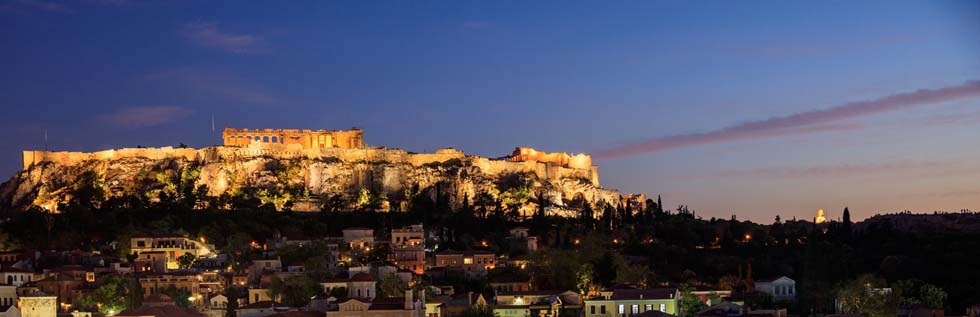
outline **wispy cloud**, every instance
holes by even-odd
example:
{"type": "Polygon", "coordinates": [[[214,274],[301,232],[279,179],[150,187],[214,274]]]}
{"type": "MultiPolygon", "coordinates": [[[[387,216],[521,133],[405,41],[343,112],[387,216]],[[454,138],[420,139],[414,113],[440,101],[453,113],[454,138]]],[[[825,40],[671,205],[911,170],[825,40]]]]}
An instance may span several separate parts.
{"type": "Polygon", "coordinates": [[[707,144],[753,139],[761,139],[789,135],[808,134],[822,132],[848,130],[855,128],[855,125],[841,125],[840,121],[927,105],[934,105],[942,102],[971,97],[980,96],[980,81],[968,81],[963,84],[935,89],[923,89],[918,91],[895,94],[872,100],[853,102],[834,107],[743,123],[708,132],[684,134],[653,138],[645,141],[620,146],[596,152],[594,156],[600,159],[609,159],[707,144]]]}
{"type": "Polygon", "coordinates": [[[970,113],[961,113],[938,115],[928,118],[927,123],[931,125],[944,125],[967,124],[980,124],[980,112],[974,112],[970,113]]]}
{"type": "Polygon", "coordinates": [[[147,78],[151,80],[165,80],[203,94],[244,103],[256,105],[264,105],[276,103],[278,99],[270,94],[261,85],[224,74],[190,67],[184,67],[148,75],[147,78]]]}
{"type": "Polygon", "coordinates": [[[260,36],[239,33],[235,33],[219,30],[217,23],[209,22],[193,22],[185,25],[181,33],[192,42],[203,47],[219,49],[234,53],[258,53],[262,51],[262,44],[263,40],[260,36]]]}
{"type": "Polygon", "coordinates": [[[726,171],[714,173],[713,176],[736,177],[798,178],[811,178],[825,176],[842,176],[911,170],[920,169],[948,168],[957,166],[959,162],[941,161],[927,161],[905,160],[900,161],[852,164],[846,164],[819,166],[803,167],[783,167],[763,168],[746,170],[726,171]]]}
{"type": "Polygon", "coordinates": [[[111,113],[102,115],[101,118],[104,122],[110,123],[122,127],[131,128],[156,126],[186,118],[192,114],[193,110],[187,108],[175,106],[142,106],[138,107],[126,108],[119,109],[111,113]]]}
{"type": "Polygon", "coordinates": [[[0,2],[0,11],[33,11],[35,10],[53,12],[69,13],[71,12],[70,8],[63,4],[58,2],[42,0],[9,0],[4,2],[0,2]]]}

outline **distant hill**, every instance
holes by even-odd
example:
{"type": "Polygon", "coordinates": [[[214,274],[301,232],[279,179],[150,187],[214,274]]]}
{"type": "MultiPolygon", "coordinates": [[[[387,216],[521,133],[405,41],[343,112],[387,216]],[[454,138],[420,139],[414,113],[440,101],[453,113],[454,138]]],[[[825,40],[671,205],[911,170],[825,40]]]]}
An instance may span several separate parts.
{"type": "Polygon", "coordinates": [[[968,212],[959,212],[955,213],[945,213],[923,214],[902,213],[894,214],[876,215],[854,225],[854,230],[865,230],[876,226],[883,227],[889,227],[894,230],[907,233],[920,234],[927,234],[941,232],[980,233],[980,213],[968,212]]]}

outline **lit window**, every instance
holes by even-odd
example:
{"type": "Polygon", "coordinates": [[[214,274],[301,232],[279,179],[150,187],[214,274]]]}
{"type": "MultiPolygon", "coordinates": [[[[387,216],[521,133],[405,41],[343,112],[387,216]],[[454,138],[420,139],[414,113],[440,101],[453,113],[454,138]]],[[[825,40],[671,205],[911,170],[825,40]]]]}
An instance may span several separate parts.
{"type": "Polygon", "coordinates": [[[660,304],[660,306],[659,307],[661,312],[666,312],[666,304],[660,304]]]}
{"type": "Polygon", "coordinates": [[[622,315],[623,314],[625,314],[625,305],[621,304],[619,305],[618,306],[618,313],[622,315]]]}
{"type": "Polygon", "coordinates": [[[644,311],[651,311],[653,309],[651,304],[646,304],[644,308],[644,311]]]}
{"type": "Polygon", "coordinates": [[[473,258],[464,258],[464,259],[463,263],[466,264],[473,264],[473,258]]]}
{"type": "Polygon", "coordinates": [[[631,305],[631,313],[634,314],[638,314],[639,312],[639,305],[635,304],[631,305]]]}

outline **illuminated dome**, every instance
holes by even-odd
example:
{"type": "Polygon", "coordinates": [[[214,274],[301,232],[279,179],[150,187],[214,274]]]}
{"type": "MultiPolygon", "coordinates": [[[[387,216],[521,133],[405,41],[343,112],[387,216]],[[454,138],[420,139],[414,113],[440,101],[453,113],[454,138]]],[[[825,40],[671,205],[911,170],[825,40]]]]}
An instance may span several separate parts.
{"type": "Polygon", "coordinates": [[[815,220],[816,225],[817,224],[821,224],[825,222],[826,222],[825,214],[823,209],[819,209],[821,210],[818,210],[815,220]]]}

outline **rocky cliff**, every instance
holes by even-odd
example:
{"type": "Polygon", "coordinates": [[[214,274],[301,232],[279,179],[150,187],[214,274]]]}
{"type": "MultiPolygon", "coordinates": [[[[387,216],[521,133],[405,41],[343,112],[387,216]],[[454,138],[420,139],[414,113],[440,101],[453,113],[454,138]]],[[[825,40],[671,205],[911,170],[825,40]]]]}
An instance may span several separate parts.
{"type": "Polygon", "coordinates": [[[427,154],[418,154],[395,149],[375,148],[272,151],[256,147],[231,147],[217,146],[200,149],[155,148],[151,149],[123,149],[89,153],[24,151],[24,169],[0,187],[0,204],[3,208],[24,209],[35,207],[55,211],[69,203],[112,204],[126,206],[190,200],[192,208],[238,208],[258,205],[268,208],[300,210],[371,208],[385,210],[404,210],[412,202],[424,201],[445,203],[455,210],[464,206],[477,206],[485,210],[508,209],[529,215],[542,204],[551,212],[566,215],[575,214],[574,208],[586,202],[594,206],[620,204],[620,192],[599,187],[597,167],[575,168],[537,161],[518,161],[507,158],[493,159],[468,155],[450,148],[427,154]]]}

